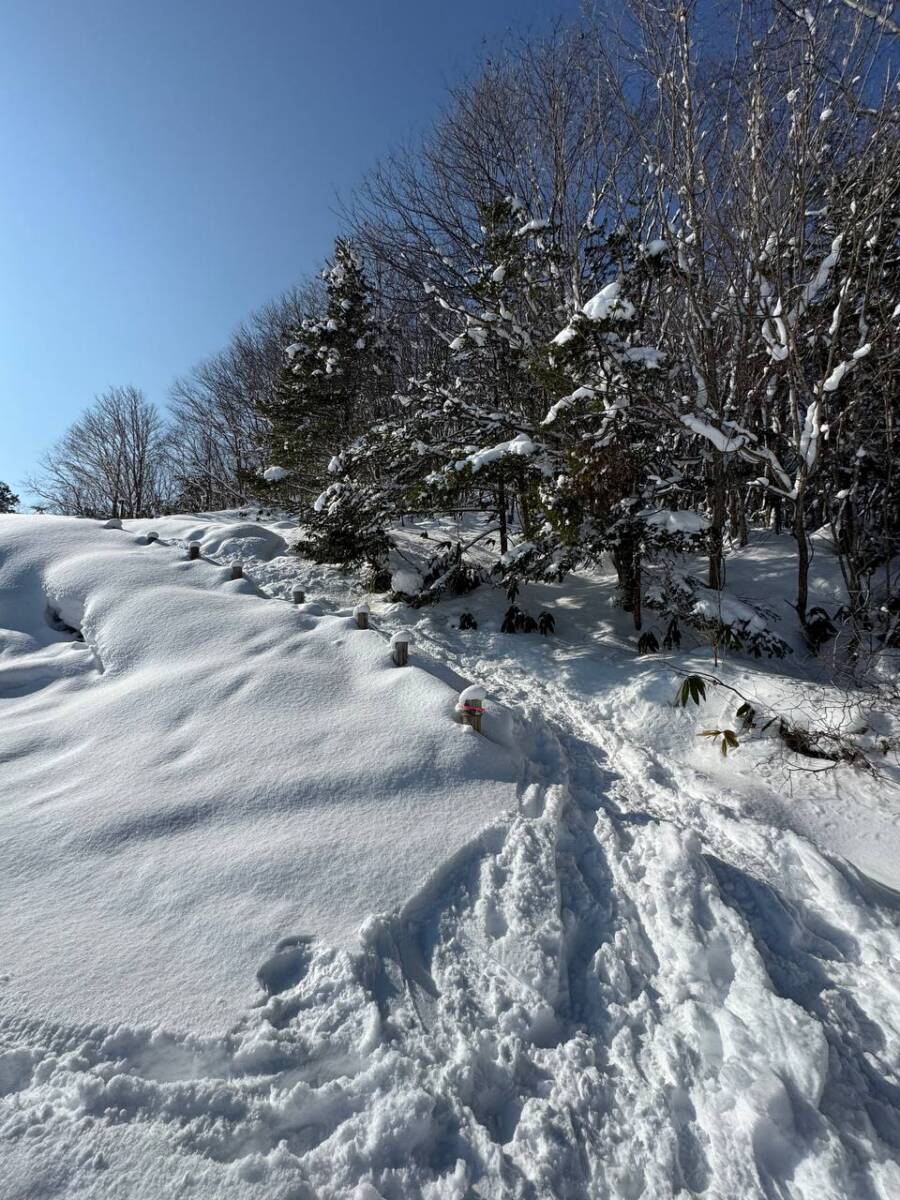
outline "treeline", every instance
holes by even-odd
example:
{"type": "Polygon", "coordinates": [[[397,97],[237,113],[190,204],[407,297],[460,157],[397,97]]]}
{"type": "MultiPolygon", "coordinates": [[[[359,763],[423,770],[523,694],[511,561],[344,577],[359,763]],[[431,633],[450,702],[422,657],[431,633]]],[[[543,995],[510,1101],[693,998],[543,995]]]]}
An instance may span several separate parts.
{"type": "MultiPolygon", "coordinates": [[[[298,510],[307,552],[325,560],[368,563],[374,581],[384,574],[391,525],[408,514],[482,513],[497,527],[497,575],[513,592],[524,579],[553,578],[606,554],[618,572],[623,603],[640,628],[646,562],[665,549],[702,548],[708,556],[708,586],[722,587],[727,545],[746,542],[754,525],[791,533],[797,546],[795,604],[800,622],[810,623],[810,533],[827,528],[845,574],[853,634],[898,641],[898,598],[890,567],[898,548],[900,493],[896,471],[900,334],[900,182],[895,27],[867,6],[822,0],[801,6],[774,0],[715,9],[709,3],[622,5],[620,21],[585,22],[488,60],[479,76],[451,92],[444,115],[416,146],[393,153],[365,179],[345,211],[346,228],[319,286],[299,291],[247,323],[225,351],[176,386],[166,503],[214,508],[260,495],[298,510]]],[[[696,584],[673,574],[649,601],[677,613],[696,584]]],[[[438,584],[465,570],[461,548],[431,573],[438,584]]]]}

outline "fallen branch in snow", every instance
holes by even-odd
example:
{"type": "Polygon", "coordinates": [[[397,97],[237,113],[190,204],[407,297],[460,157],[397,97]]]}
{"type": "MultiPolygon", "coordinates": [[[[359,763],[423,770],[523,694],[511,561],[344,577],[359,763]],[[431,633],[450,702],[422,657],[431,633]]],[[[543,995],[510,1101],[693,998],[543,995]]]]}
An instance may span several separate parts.
{"type": "MultiPolygon", "coordinates": [[[[686,707],[690,698],[698,707],[706,697],[706,688],[724,688],[742,700],[734,715],[746,734],[755,731],[761,736],[772,726],[783,745],[792,752],[804,758],[827,761],[830,766],[817,768],[803,766],[799,769],[810,771],[829,770],[842,763],[862,767],[875,774],[876,765],[853,739],[853,733],[865,733],[865,729],[856,731],[833,727],[809,728],[755,696],[748,696],[738,688],[715,676],[702,672],[686,672],[667,664],[670,670],[683,680],[676,697],[676,703],[686,707]],[[767,718],[760,726],[760,717],[767,718]]],[[[702,732],[701,736],[714,737],[721,734],[726,742],[723,754],[728,748],[735,749],[741,744],[733,730],[716,729],[702,732]]],[[[887,754],[891,747],[884,743],[882,753],[887,754]]],[[[848,715],[851,706],[848,700],[848,715]]]]}

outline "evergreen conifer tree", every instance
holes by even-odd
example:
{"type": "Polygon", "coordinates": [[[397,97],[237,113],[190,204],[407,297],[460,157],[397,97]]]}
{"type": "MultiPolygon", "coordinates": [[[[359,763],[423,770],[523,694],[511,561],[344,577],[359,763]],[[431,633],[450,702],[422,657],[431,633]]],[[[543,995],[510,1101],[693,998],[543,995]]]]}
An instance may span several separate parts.
{"type": "Polygon", "coordinates": [[[0,513],[13,513],[20,502],[18,495],[14,494],[8,484],[0,480],[0,513]]]}
{"type": "Polygon", "coordinates": [[[323,273],[326,285],[326,310],[322,318],[305,320],[294,332],[285,350],[285,362],[273,397],[262,406],[270,425],[269,448],[271,460],[284,474],[277,485],[284,494],[299,499],[318,490],[330,459],[370,422],[381,414],[392,389],[392,363],[385,339],[374,312],[370,290],[361,257],[348,240],[337,239],[333,261],[323,273]]]}

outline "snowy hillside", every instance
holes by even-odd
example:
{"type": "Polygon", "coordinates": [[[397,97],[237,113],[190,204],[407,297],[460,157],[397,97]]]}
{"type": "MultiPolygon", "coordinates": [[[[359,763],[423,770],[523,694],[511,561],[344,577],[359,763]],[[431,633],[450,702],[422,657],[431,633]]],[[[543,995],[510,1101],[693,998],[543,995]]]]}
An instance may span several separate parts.
{"type": "MultiPolygon", "coordinates": [[[[394,670],[384,637],[357,630],[352,618],[260,599],[253,584],[208,561],[188,562],[184,549],[145,543],[146,537],[73,519],[5,517],[0,530],[0,626],[5,630],[0,665],[0,742],[4,771],[2,909],[7,918],[0,1011],[72,1022],[131,1020],[209,1033],[231,1024],[254,997],[256,969],[284,938],[323,938],[329,945],[357,949],[357,929],[370,914],[400,905],[436,867],[515,803],[514,769],[506,751],[454,724],[455,691],[415,666],[394,670]],[[80,630],[83,641],[50,625],[80,630]]],[[[255,543],[270,550],[277,536],[255,543]]]]}
{"type": "MultiPolygon", "coordinates": [[[[734,722],[735,695],[713,687],[704,706],[673,706],[682,675],[713,668],[701,638],[671,654],[636,658],[608,577],[575,573],[562,585],[526,585],[519,603],[555,616],[555,635],[500,633],[504,596],[489,587],[423,609],[372,596],[372,631],[358,631],[351,613],[361,594],[355,577],[290,554],[288,523],[225,513],[129,522],[124,531],[64,518],[0,517],[0,921],[0,1174],[9,1197],[352,1197],[356,1200],[679,1196],[886,1200],[900,1194],[900,800],[896,757],[881,750],[893,729],[885,712],[849,711],[800,643],[784,661],[728,657],[717,678],[763,705],[839,725],[871,765],[803,760],[770,732],[748,737],[726,759],[702,731],[734,722]],[[488,692],[483,738],[456,723],[455,698],[472,681],[488,692]],[[400,627],[412,629],[411,666],[393,667],[387,639],[400,627]],[[231,582],[229,564],[240,557],[249,578],[231,582]],[[308,595],[299,611],[288,602],[294,584],[308,595]],[[187,561],[187,542],[199,541],[204,560],[187,561]]],[[[782,543],[762,536],[728,562],[730,603],[769,606],[780,634],[782,543]]],[[[398,529],[394,571],[412,573],[439,527],[398,529]]],[[[820,545],[810,588],[821,597],[839,597],[839,574],[820,545]]]]}

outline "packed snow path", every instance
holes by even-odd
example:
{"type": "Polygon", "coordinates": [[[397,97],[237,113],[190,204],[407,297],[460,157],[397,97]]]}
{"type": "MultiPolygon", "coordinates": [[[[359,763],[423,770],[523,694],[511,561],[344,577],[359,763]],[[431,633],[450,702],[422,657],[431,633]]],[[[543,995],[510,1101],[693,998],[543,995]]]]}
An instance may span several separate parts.
{"type": "MultiPolygon", "coordinates": [[[[63,1029],[25,1020],[12,1032],[16,1047],[0,1060],[0,1090],[9,1092],[0,1127],[15,1196],[220,1196],[406,1198],[670,1197],[677,1196],[884,1200],[900,1194],[900,1023],[898,906],[896,899],[794,832],[748,812],[740,794],[729,795],[675,758],[666,762],[654,737],[639,745],[621,710],[639,699],[634,662],[617,653],[490,635],[472,641],[426,612],[416,624],[413,655],[456,686],[477,678],[495,701],[514,706],[523,761],[518,813],[395,916],[369,922],[362,960],[318,948],[304,979],[224,1037],[201,1039],[114,1028],[63,1029]]],[[[296,580],[326,608],[349,612],[348,582],[335,573],[278,557],[250,568],[258,582],[282,596],[296,580]]],[[[387,634],[410,615],[389,606],[373,618],[387,634]]]]}

